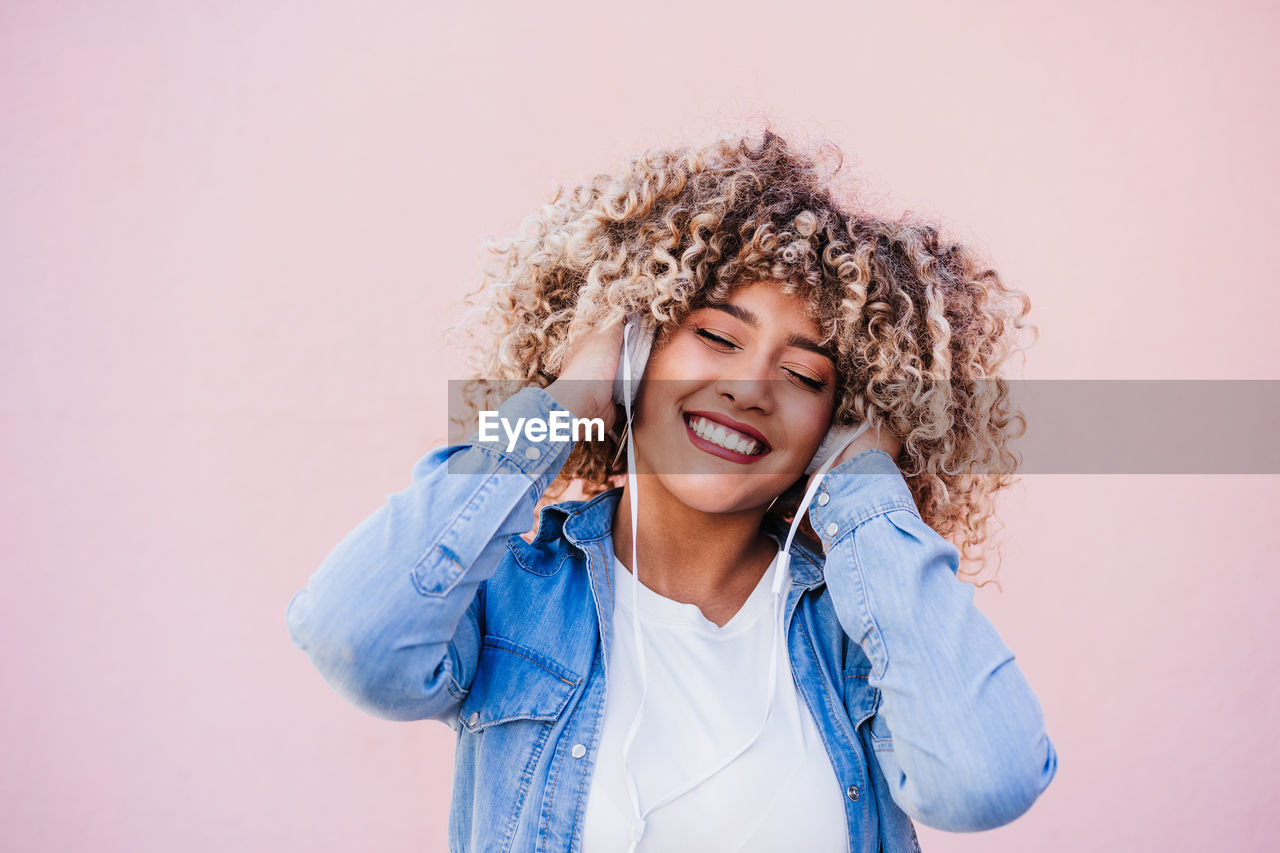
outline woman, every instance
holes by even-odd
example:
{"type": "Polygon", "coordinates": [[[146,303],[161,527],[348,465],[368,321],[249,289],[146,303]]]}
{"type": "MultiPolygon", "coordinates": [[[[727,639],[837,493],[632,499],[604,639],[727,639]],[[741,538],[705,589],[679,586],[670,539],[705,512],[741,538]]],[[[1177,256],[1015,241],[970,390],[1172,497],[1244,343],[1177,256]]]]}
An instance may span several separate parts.
{"type": "MultiPolygon", "coordinates": [[[[654,151],[549,203],[519,238],[497,247],[487,322],[497,339],[480,374],[526,385],[487,416],[505,430],[431,452],[414,467],[413,483],[346,537],[289,606],[290,634],[332,685],[357,706],[387,719],[440,719],[459,732],[449,841],[455,850],[857,850],[917,850],[912,820],[955,832],[993,828],[1021,815],[1053,778],[1057,761],[1035,696],[959,574],[960,560],[984,541],[994,492],[1008,484],[1010,418],[1005,384],[997,377],[1028,304],[961,245],[941,243],[932,227],[847,212],[835,202],[819,164],[768,132],[760,139],[724,139],[700,149],[654,151]],[[568,442],[526,425],[571,417],[609,428],[568,442]],[[579,482],[593,498],[544,507],[531,540],[522,539],[543,496],[579,482]],[[638,396],[615,394],[615,373],[641,372],[638,396]],[[650,361],[619,356],[651,342],[650,361]],[[603,490],[630,468],[622,489],[603,490]],[[835,452],[819,449],[834,429],[835,452]]],[[[493,388],[472,386],[475,408],[487,411],[493,388]]]]}

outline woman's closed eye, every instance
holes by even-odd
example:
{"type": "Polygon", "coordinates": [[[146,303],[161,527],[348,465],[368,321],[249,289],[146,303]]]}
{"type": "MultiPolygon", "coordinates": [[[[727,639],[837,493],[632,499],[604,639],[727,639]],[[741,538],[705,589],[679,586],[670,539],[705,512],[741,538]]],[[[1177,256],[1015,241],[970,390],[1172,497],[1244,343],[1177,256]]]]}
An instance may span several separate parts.
{"type": "MultiPolygon", "coordinates": [[[[727,338],[705,328],[695,327],[698,336],[715,349],[728,352],[742,349],[742,347],[727,338]]],[[[790,376],[807,389],[816,392],[821,392],[827,387],[825,382],[804,372],[784,367],[783,370],[790,376]]]]}
{"type": "Polygon", "coordinates": [[[808,389],[817,392],[823,391],[826,387],[826,383],[823,381],[802,373],[786,368],[783,369],[808,389]]]}
{"type": "Polygon", "coordinates": [[[720,348],[734,350],[741,349],[741,347],[728,339],[701,327],[696,327],[696,334],[705,341],[720,348]]]}

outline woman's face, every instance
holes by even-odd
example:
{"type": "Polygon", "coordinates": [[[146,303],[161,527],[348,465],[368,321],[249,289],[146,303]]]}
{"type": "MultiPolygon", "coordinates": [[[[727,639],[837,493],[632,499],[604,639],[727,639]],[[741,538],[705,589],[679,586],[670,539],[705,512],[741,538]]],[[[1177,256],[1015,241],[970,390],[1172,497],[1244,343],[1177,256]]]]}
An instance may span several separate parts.
{"type": "Polygon", "coordinates": [[[798,479],[813,456],[830,425],[837,378],[833,360],[817,342],[820,336],[803,297],[782,294],[779,281],[760,281],[738,287],[724,304],[695,310],[654,353],[643,375],[634,426],[638,473],[652,475],[641,489],[657,487],[691,508],[710,513],[738,512],[764,507],[798,479]]]}

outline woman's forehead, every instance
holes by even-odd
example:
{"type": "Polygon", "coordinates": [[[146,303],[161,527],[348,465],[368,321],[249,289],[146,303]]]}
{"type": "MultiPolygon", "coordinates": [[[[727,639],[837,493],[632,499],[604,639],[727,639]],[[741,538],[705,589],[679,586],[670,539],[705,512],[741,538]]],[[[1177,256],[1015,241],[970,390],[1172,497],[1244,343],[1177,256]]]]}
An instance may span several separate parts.
{"type": "Polygon", "coordinates": [[[754,302],[769,304],[774,310],[781,309],[803,313],[816,328],[822,328],[824,316],[823,307],[814,288],[788,280],[761,278],[746,278],[732,284],[722,300],[708,299],[700,307],[715,307],[727,304],[742,307],[754,302]]]}

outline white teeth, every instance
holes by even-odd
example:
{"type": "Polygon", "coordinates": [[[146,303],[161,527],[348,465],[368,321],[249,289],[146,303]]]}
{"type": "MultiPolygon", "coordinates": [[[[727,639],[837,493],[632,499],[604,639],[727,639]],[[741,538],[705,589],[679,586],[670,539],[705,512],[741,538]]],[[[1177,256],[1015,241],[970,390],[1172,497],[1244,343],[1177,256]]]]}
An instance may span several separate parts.
{"type": "Polygon", "coordinates": [[[761,448],[760,443],[746,435],[701,417],[690,417],[689,422],[690,426],[697,435],[704,439],[725,449],[747,455],[755,455],[761,448]]]}

